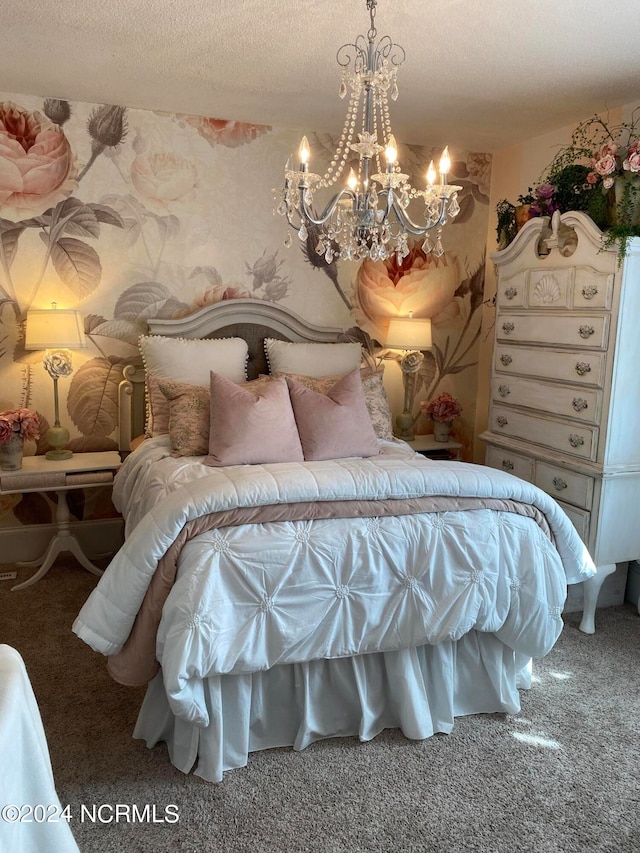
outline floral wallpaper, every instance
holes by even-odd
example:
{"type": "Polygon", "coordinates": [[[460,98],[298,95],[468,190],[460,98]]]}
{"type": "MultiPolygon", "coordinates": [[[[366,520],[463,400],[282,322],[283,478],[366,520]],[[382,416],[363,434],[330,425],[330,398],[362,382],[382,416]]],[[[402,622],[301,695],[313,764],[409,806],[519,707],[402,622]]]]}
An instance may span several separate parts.
{"type": "MultiPolygon", "coordinates": [[[[43,353],[24,350],[24,326],[28,308],[76,308],[84,318],[87,349],[73,352],[73,375],[59,383],[61,419],[70,430],[72,451],[116,449],[117,389],[124,365],[138,359],[137,338],[147,331],[147,318],[183,316],[217,300],[248,297],[281,303],[316,324],[362,328],[374,341],[383,342],[389,317],[413,310],[416,317],[432,317],[435,347],[426,357],[412,391],[416,414],[421,400],[444,388],[459,396],[465,409],[457,424],[459,438],[470,447],[476,384],[475,367],[480,324],[491,155],[454,151],[450,180],[462,185],[460,215],[443,233],[446,254],[438,260],[415,246],[404,262],[328,263],[293,233],[293,246],[282,217],[274,216],[274,191],[282,185],[284,164],[300,142],[298,131],[215,119],[0,93],[0,410],[22,406],[38,410],[44,432],[53,418],[52,382],[42,367],[43,353]]],[[[51,503],[42,494],[2,498],[0,525],[32,522],[51,516],[51,503]]],[[[101,517],[113,512],[107,495],[86,492],[72,510],[76,518],[101,517]]],[[[434,150],[401,145],[399,156],[404,171],[423,175],[434,150]]],[[[329,161],[334,140],[327,134],[310,135],[314,156],[329,161]]],[[[47,449],[42,440],[26,452],[42,453],[47,449]]],[[[429,423],[418,417],[417,431],[429,431],[429,423]]]]}

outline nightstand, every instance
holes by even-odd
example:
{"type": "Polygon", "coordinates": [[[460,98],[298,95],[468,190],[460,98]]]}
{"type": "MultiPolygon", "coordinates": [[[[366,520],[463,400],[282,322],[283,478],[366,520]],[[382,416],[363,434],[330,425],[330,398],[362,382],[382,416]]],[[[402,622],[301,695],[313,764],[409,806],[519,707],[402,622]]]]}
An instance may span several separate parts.
{"type": "Polygon", "coordinates": [[[408,446],[416,452],[428,458],[437,459],[454,460],[458,460],[462,444],[453,440],[444,441],[436,441],[432,433],[428,435],[416,435],[414,440],[410,442],[406,442],[408,446]]]}
{"type": "Polygon", "coordinates": [[[70,517],[66,494],[73,489],[98,487],[111,483],[121,463],[119,452],[114,451],[78,453],[69,459],[58,461],[49,460],[42,456],[24,457],[22,468],[16,471],[0,471],[0,495],[33,492],[56,492],[58,500],[56,514],[57,529],[44,554],[37,560],[21,562],[18,566],[38,568],[37,572],[27,580],[13,587],[12,591],[23,589],[37,582],[47,573],[60,553],[70,551],[85,569],[95,575],[101,575],[102,571],[90,561],[83,551],[77,539],[70,531],[69,521],[70,517]]]}

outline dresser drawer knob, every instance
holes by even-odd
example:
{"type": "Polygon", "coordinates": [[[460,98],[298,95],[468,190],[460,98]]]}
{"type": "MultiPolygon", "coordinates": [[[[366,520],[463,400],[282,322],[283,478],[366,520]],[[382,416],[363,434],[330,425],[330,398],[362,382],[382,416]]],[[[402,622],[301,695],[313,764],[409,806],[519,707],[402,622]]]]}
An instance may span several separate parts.
{"type": "Polygon", "coordinates": [[[567,488],[568,486],[567,482],[562,479],[563,478],[558,477],[554,477],[552,482],[556,490],[561,491],[567,488]]]}
{"type": "Polygon", "coordinates": [[[510,387],[503,384],[498,387],[498,391],[501,397],[505,398],[505,397],[509,396],[510,392],[510,387]]]}
{"type": "Polygon", "coordinates": [[[591,372],[591,364],[583,362],[578,362],[575,367],[576,373],[581,376],[591,372]]]}
{"type": "Polygon", "coordinates": [[[502,468],[506,471],[513,471],[514,469],[514,464],[511,460],[507,459],[503,459],[502,462],[502,468]]]}
{"type": "Polygon", "coordinates": [[[584,325],[579,327],[579,334],[581,338],[586,339],[593,335],[595,331],[594,327],[589,325],[584,325]]]}
{"type": "Polygon", "coordinates": [[[500,358],[501,363],[505,366],[509,366],[512,362],[512,358],[511,356],[507,354],[503,354],[500,358]]]}
{"type": "Polygon", "coordinates": [[[517,289],[513,287],[510,287],[505,290],[504,294],[507,300],[513,300],[517,295],[517,289]]]}
{"type": "Polygon", "coordinates": [[[502,329],[505,335],[509,335],[510,334],[514,331],[515,327],[514,323],[510,322],[506,322],[502,324],[502,329]]]}
{"type": "Polygon", "coordinates": [[[583,287],[582,292],[583,298],[587,300],[591,300],[597,295],[598,291],[597,286],[593,285],[590,285],[583,287]]]}
{"type": "Polygon", "coordinates": [[[497,424],[501,427],[508,425],[508,419],[504,416],[501,415],[496,418],[497,424]]]}
{"type": "Polygon", "coordinates": [[[584,445],[585,442],[583,436],[576,434],[570,434],[569,438],[569,442],[572,447],[576,448],[584,445]]]}
{"type": "Polygon", "coordinates": [[[572,407],[576,412],[580,412],[588,408],[588,403],[586,399],[580,398],[574,398],[572,402],[572,407]]]}

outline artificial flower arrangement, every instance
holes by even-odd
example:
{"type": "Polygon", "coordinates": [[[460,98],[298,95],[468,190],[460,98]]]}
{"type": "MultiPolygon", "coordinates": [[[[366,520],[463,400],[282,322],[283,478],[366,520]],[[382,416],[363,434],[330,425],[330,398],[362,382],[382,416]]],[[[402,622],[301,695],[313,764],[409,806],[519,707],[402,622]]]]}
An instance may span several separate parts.
{"type": "Polygon", "coordinates": [[[425,400],[421,401],[419,405],[421,413],[435,421],[443,423],[451,423],[456,417],[462,413],[463,409],[459,401],[454,396],[447,392],[443,392],[429,401],[425,400]]]}
{"type": "MultiPolygon", "coordinates": [[[[630,122],[611,125],[598,114],[578,125],[572,135],[570,143],[560,149],[535,186],[529,187],[527,195],[518,199],[519,204],[528,203],[528,217],[551,216],[554,212],[585,211],[606,234],[604,244],[606,248],[619,242],[622,258],[625,254],[627,239],[640,235],[640,219],[638,211],[640,199],[640,107],[633,112],[630,122]]],[[[497,204],[498,222],[497,230],[499,247],[504,248],[516,236],[516,206],[503,199],[497,204]]]]}
{"type": "Polygon", "coordinates": [[[29,440],[38,440],[40,437],[40,422],[37,413],[25,408],[18,408],[0,413],[0,444],[4,444],[11,438],[13,434],[17,434],[24,439],[29,440]]]}

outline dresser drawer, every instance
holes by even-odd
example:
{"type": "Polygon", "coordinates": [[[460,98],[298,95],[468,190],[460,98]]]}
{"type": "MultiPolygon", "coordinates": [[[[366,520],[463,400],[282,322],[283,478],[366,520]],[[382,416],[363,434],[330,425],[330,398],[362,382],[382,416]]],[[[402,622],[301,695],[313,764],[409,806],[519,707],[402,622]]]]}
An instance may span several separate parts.
{"type": "Polygon", "coordinates": [[[497,290],[496,299],[498,306],[507,306],[511,308],[518,307],[523,307],[525,303],[527,273],[524,270],[510,277],[501,278],[497,290]]]}
{"type": "Polygon", "coordinates": [[[552,496],[565,502],[586,509],[590,509],[592,502],[594,482],[592,477],[575,472],[566,470],[538,460],[536,464],[534,482],[537,486],[552,496]]]}
{"type": "Polygon", "coordinates": [[[594,424],[599,422],[602,403],[602,392],[586,388],[570,387],[519,377],[506,378],[494,376],[492,384],[492,400],[533,409],[594,424]]]}
{"type": "Polygon", "coordinates": [[[529,482],[533,482],[533,477],[534,461],[532,458],[497,447],[489,447],[486,454],[485,464],[496,469],[505,471],[529,482]]]}
{"type": "Polygon", "coordinates": [[[569,455],[586,459],[595,459],[597,448],[598,429],[584,424],[570,424],[523,413],[493,403],[491,412],[490,423],[491,432],[512,437],[542,445],[569,455]]]}
{"type": "Polygon", "coordinates": [[[497,320],[497,340],[508,340],[521,342],[589,348],[594,349],[606,349],[608,337],[609,315],[596,315],[588,317],[582,315],[564,316],[553,316],[533,312],[528,314],[501,313],[497,320]]]}
{"type": "Polygon", "coordinates": [[[557,501],[558,505],[562,508],[573,524],[583,542],[588,546],[589,533],[590,515],[588,511],[582,510],[565,503],[561,501],[557,501]]]}
{"type": "Polygon", "coordinates": [[[586,268],[576,268],[573,298],[573,308],[610,309],[612,302],[614,275],[599,272],[594,269],[586,268]]]}
{"type": "Polygon", "coordinates": [[[496,349],[495,364],[496,370],[502,373],[518,374],[545,379],[555,379],[576,384],[603,387],[605,372],[605,354],[594,352],[571,352],[520,346],[509,346],[497,344],[496,349]]]}

